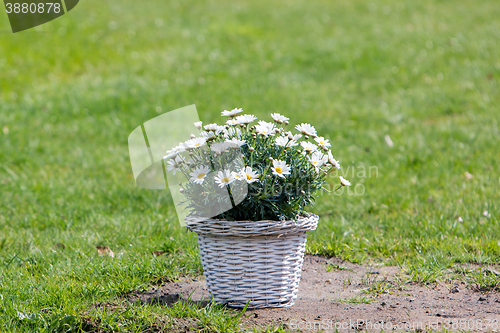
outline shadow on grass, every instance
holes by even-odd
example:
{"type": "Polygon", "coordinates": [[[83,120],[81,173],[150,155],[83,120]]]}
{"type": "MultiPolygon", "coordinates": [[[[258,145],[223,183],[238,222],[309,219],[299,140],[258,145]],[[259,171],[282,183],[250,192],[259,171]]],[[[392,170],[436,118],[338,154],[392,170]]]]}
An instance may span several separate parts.
{"type": "Polygon", "coordinates": [[[143,304],[172,307],[176,303],[180,301],[199,308],[205,308],[210,304],[210,300],[193,301],[190,296],[186,298],[182,297],[177,293],[165,293],[162,295],[155,295],[147,296],[144,298],[137,301],[143,304]]]}

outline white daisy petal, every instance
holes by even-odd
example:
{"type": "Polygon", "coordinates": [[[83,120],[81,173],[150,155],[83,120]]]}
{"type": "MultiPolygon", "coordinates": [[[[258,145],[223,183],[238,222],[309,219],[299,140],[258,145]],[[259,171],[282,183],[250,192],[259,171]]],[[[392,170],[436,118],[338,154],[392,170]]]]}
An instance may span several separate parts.
{"type": "Polygon", "coordinates": [[[245,175],[241,172],[233,172],[235,171],[231,172],[232,176],[236,179],[235,180],[243,181],[245,179],[245,175]]]}
{"type": "Polygon", "coordinates": [[[225,142],[229,144],[229,148],[239,148],[243,145],[247,143],[246,142],[245,140],[241,140],[234,138],[233,139],[225,141],[225,142]]]}
{"type": "Polygon", "coordinates": [[[197,137],[199,138],[194,138],[186,141],[183,145],[185,148],[186,149],[193,149],[202,147],[206,143],[206,139],[203,137],[197,137]]]}
{"type": "Polygon", "coordinates": [[[173,173],[174,176],[176,173],[180,168],[180,162],[182,162],[182,158],[181,158],[178,156],[176,156],[176,157],[167,161],[167,171],[172,171],[173,173]]]}
{"type": "Polygon", "coordinates": [[[166,152],[166,156],[162,157],[165,159],[174,158],[179,154],[185,151],[185,147],[183,145],[179,145],[166,152]]]}
{"type": "Polygon", "coordinates": [[[285,175],[289,175],[290,173],[291,168],[287,165],[285,161],[279,160],[273,160],[273,167],[271,167],[272,171],[273,174],[282,178],[286,177],[285,176],[285,175]]]}
{"type": "Polygon", "coordinates": [[[239,113],[243,112],[243,109],[240,108],[236,108],[230,111],[225,110],[221,112],[221,115],[224,116],[234,116],[239,113]]]}
{"type": "Polygon", "coordinates": [[[242,132],[241,129],[233,127],[229,127],[229,128],[223,130],[224,135],[226,138],[231,137],[235,137],[239,138],[242,136],[242,132]]]}
{"type": "Polygon", "coordinates": [[[261,126],[274,128],[274,124],[272,123],[260,120],[260,121],[257,123],[261,126]]]}
{"type": "Polygon", "coordinates": [[[226,142],[219,142],[217,143],[213,143],[210,147],[211,151],[218,155],[227,152],[231,145],[226,142]]]}
{"type": "Polygon", "coordinates": [[[321,166],[325,165],[326,164],[328,160],[328,156],[323,154],[319,151],[316,151],[309,157],[308,158],[310,162],[315,168],[318,173],[319,171],[321,166]]]}
{"type": "Polygon", "coordinates": [[[331,152],[332,151],[328,151],[328,156],[327,154],[328,160],[328,162],[334,167],[338,169],[341,169],[340,163],[334,158],[331,152]]]}
{"type": "Polygon", "coordinates": [[[320,147],[325,148],[330,148],[331,146],[328,139],[326,139],[323,137],[317,137],[313,139],[318,143],[318,144],[320,147]]]}
{"type": "Polygon", "coordinates": [[[287,137],[280,136],[275,139],[275,144],[279,146],[286,147],[289,141],[288,137],[287,137]]]}
{"type": "Polygon", "coordinates": [[[317,137],[316,130],[312,125],[305,123],[303,123],[299,125],[296,125],[296,129],[303,134],[310,136],[317,137]]]}
{"type": "Polygon", "coordinates": [[[300,144],[306,152],[312,153],[313,152],[317,150],[317,146],[316,145],[306,141],[302,141],[300,144]]]}
{"type": "Polygon", "coordinates": [[[299,143],[287,136],[280,136],[275,139],[275,144],[279,146],[290,148],[290,147],[297,146],[299,143]]]}
{"type": "Polygon", "coordinates": [[[351,186],[351,183],[347,180],[341,176],[339,176],[340,181],[342,186],[351,186]]]}
{"type": "Polygon", "coordinates": [[[218,172],[217,176],[214,177],[215,183],[221,188],[228,185],[232,183],[235,179],[231,172],[228,170],[224,170],[224,172],[220,171],[218,172]]]}
{"type": "Polygon", "coordinates": [[[226,130],[226,126],[217,126],[215,130],[215,134],[217,135],[225,131],[226,130]]]}
{"type": "Polygon", "coordinates": [[[271,116],[275,122],[282,123],[289,120],[290,119],[278,113],[272,113],[271,116]]]}
{"type": "Polygon", "coordinates": [[[247,124],[252,122],[256,120],[257,118],[256,116],[252,115],[241,115],[236,117],[236,121],[237,121],[241,124],[247,124]]]}
{"type": "Polygon", "coordinates": [[[203,138],[207,141],[208,141],[215,138],[215,133],[213,131],[209,131],[207,132],[202,132],[201,134],[203,138]]]}
{"type": "Polygon", "coordinates": [[[202,127],[207,131],[214,131],[214,133],[217,129],[217,126],[219,126],[215,123],[211,123],[213,124],[208,124],[202,127]]]}
{"type": "Polygon", "coordinates": [[[251,183],[255,182],[259,180],[259,174],[252,170],[252,168],[247,166],[242,171],[242,175],[243,173],[245,180],[248,182],[246,183],[251,183]]]}
{"type": "Polygon", "coordinates": [[[227,125],[234,126],[239,124],[238,120],[234,118],[231,118],[227,120],[226,123],[227,125]]]}
{"type": "Polygon", "coordinates": [[[275,129],[274,124],[263,121],[259,121],[259,125],[256,125],[255,127],[256,133],[265,137],[268,137],[269,135],[274,136],[276,128],[275,129]]]}
{"type": "Polygon", "coordinates": [[[201,185],[203,182],[206,176],[210,171],[210,169],[206,166],[202,166],[195,168],[190,174],[191,178],[189,179],[194,182],[201,185]]]}

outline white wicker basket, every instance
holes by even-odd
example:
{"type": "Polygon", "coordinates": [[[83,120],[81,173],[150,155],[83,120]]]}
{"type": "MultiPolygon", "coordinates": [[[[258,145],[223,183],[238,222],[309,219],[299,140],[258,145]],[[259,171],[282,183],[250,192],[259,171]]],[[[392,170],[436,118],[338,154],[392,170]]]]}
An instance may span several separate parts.
{"type": "Polygon", "coordinates": [[[188,216],[185,220],[188,229],[197,233],[201,258],[208,289],[212,294],[215,300],[236,307],[244,307],[250,299],[249,308],[280,307],[292,306],[297,296],[304,255],[307,234],[307,230],[315,230],[319,219],[317,215],[310,214],[297,220],[281,221],[234,221],[218,220],[188,216]]]}

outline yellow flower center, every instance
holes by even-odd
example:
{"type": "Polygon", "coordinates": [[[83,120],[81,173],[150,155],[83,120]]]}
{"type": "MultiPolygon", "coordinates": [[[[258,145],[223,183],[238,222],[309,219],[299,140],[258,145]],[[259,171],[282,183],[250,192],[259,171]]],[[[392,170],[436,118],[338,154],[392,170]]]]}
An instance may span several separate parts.
{"type": "Polygon", "coordinates": [[[323,145],[326,143],[324,141],[320,141],[320,144],[323,145]]]}
{"type": "Polygon", "coordinates": [[[248,174],[246,174],[246,178],[247,180],[251,180],[251,176],[248,174]]]}
{"type": "Polygon", "coordinates": [[[205,177],[205,173],[199,173],[198,178],[199,179],[201,179],[205,177]]]}
{"type": "Polygon", "coordinates": [[[195,143],[194,146],[196,147],[198,147],[202,144],[198,143],[195,143]]]}
{"type": "Polygon", "coordinates": [[[275,169],[277,173],[282,174],[283,171],[281,167],[276,167],[275,169]]]}
{"type": "Polygon", "coordinates": [[[230,181],[228,177],[224,177],[223,179],[222,177],[222,182],[225,183],[229,183],[229,181],[230,181]]]}

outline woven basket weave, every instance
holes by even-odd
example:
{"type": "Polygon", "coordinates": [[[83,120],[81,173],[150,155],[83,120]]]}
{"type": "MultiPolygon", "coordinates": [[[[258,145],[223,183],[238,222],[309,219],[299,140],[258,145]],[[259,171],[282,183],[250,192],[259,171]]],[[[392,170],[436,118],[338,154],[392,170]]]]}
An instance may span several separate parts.
{"type": "Polygon", "coordinates": [[[309,214],[296,220],[282,221],[234,221],[218,220],[188,216],[185,220],[188,229],[197,233],[201,259],[208,288],[216,301],[224,303],[234,307],[244,307],[250,299],[249,308],[280,307],[292,306],[297,296],[304,255],[307,234],[308,230],[315,230],[319,219],[317,215],[309,214]]]}

